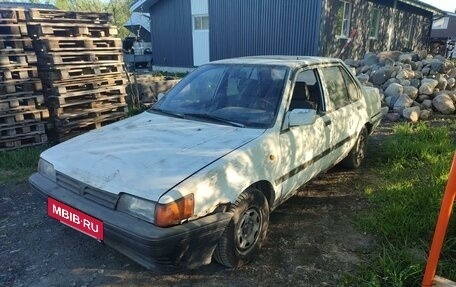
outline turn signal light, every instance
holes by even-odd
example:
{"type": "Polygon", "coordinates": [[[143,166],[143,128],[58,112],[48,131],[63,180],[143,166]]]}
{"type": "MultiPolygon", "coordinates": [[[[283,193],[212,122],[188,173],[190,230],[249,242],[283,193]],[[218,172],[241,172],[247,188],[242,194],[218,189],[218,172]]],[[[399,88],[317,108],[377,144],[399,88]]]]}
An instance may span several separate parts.
{"type": "Polygon", "coordinates": [[[166,204],[157,204],[155,212],[155,225],[162,227],[166,227],[178,224],[182,221],[192,216],[194,212],[194,198],[193,194],[190,194],[173,202],[166,204]]]}

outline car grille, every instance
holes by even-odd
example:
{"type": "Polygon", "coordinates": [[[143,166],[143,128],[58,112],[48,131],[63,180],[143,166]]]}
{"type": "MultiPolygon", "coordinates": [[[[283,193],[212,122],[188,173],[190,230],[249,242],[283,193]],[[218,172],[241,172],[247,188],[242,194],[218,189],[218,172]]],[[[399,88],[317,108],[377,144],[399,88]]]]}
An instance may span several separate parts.
{"type": "Polygon", "coordinates": [[[106,207],[114,209],[116,205],[118,199],[118,195],[112,194],[107,192],[90,186],[65,175],[57,172],[56,176],[57,184],[62,187],[89,200],[90,200],[106,207]]]}

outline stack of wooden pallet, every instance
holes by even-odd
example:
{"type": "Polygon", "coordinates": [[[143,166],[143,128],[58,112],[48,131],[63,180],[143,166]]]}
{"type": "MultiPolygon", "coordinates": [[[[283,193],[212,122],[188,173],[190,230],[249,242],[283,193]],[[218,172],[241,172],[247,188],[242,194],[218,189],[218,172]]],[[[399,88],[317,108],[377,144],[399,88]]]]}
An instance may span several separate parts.
{"type": "Polygon", "coordinates": [[[41,81],[38,77],[37,66],[36,67],[37,59],[32,44],[32,39],[28,36],[25,12],[23,9],[10,9],[0,8],[0,150],[4,150],[42,144],[47,142],[47,137],[45,133],[45,120],[48,116],[47,108],[42,106],[44,100],[41,81]]]}
{"type": "Polygon", "coordinates": [[[51,136],[59,141],[112,122],[125,116],[127,111],[126,96],[126,84],[123,71],[122,44],[120,38],[115,38],[117,34],[117,28],[108,23],[110,15],[106,13],[75,12],[55,10],[35,9],[29,9],[27,15],[27,27],[29,36],[33,38],[33,44],[38,60],[38,72],[43,84],[45,100],[50,112],[50,124],[51,136]]]}

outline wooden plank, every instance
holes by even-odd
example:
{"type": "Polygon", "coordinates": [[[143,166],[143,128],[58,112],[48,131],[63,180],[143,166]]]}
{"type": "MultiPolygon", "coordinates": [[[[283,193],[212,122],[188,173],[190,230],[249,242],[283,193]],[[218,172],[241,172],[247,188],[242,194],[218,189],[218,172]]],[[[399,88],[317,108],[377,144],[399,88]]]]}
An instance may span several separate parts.
{"type": "Polygon", "coordinates": [[[113,87],[103,87],[95,89],[89,90],[85,90],[77,91],[66,93],[62,95],[48,95],[47,98],[50,106],[55,107],[63,107],[67,105],[71,105],[79,103],[86,103],[106,99],[110,99],[116,97],[122,97],[124,98],[126,94],[126,90],[125,86],[115,86],[113,87]]]}
{"type": "Polygon", "coordinates": [[[95,51],[100,50],[105,51],[109,50],[114,51],[121,51],[122,47],[121,39],[109,37],[103,38],[74,37],[53,37],[49,36],[47,37],[42,37],[36,40],[34,44],[36,51],[40,53],[57,52],[63,52],[68,51],[72,52],[79,51],[95,51]]]}
{"type": "Polygon", "coordinates": [[[31,38],[0,38],[0,53],[6,53],[10,50],[22,52],[25,51],[34,51],[32,40],[31,38]]]}
{"type": "Polygon", "coordinates": [[[37,63],[37,58],[35,53],[34,53],[28,52],[30,53],[4,53],[0,54],[0,68],[9,67],[27,67],[30,65],[32,65],[37,63]]]}
{"type": "Polygon", "coordinates": [[[77,23],[94,23],[105,24],[109,22],[110,18],[110,13],[83,12],[79,12],[59,10],[43,9],[32,8],[28,10],[27,17],[28,21],[35,22],[56,22],[60,23],[67,22],[72,24],[77,23]]]}
{"type": "Polygon", "coordinates": [[[123,55],[118,51],[83,51],[78,53],[72,52],[53,52],[46,54],[41,54],[38,60],[38,66],[43,67],[48,67],[56,65],[79,65],[83,64],[104,63],[108,64],[119,63],[123,63],[123,55]]]}
{"type": "Polygon", "coordinates": [[[9,113],[17,111],[24,111],[26,110],[33,111],[40,107],[44,102],[44,96],[42,95],[29,94],[21,97],[12,97],[6,98],[3,95],[0,99],[0,113],[5,112],[9,113]]]}
{"type": "Polygon", "coordinates": [[[0,127],[9,126],[19,124],[26,124],[32,122],[34,122],[46,119],[49,117],[49,113],[47,109],[41,109],[43,110],[25,111],[20,111],[12,113],[4,114],[0,113],[0,127]]]}
{"type": "Polygon", "coordinates": [[[73,37],[77,36],[102,37],[112,37],[117,35],[118,33],[117,27],[107,24],[75,24],[69,25],[66,23],[30,23],[26,25],[28,30],[28,35],[33,38],[38,38],[47,35],[51,35],[57,37],[73,37]]]}
{"type": "Polygon", "coordinates": [[[32,67],[26,68],[22,67],[16,68],[15,67],[11,68],[6,68],[2,69],[0,66],[0,81],[21,80],[25,80],[38,79],[38,72],[36,67],[32,67]]]}
{"type": "Polygon", "coordinates": [[[51,116],[59,119],[71,122],[76,121],[80,119],[94,119],[101,116],[113,113],[120,112],[127,113],[127,104],[124,102],[120,103],[118,102],[112,103],[110,102],[100,103],[95,102],[93,103],[78,105],[75,107],[63,107],[56,109],[51,108],[50,111],[51,116]]]}
{"type": "Polygon", "coordinates": [[[1,99],[1,95],[6,95],[6,96],[10,94],[13,96],[17,96],[16,93],[40,93],[43,91],[43,87],[41,82],[38,78],[34,80],[16,80],[4,81],[0,82],[0,97],[1,99]]]}
{"type": "Polygon", "coordinates": [[[13,36],[16,37],[20,37],[27,36],[28,34],[27,25],[24,23],[17,23],[15,24],[0,24],[0,38],[8,38],[13,36]]]}
{"type": "Polygon", "coordinates": [[[40,145],[47,143],[47,135],[43,133],[39,132],[41,133],[36,132],[38,133],[33,133],[13,138],[4,139],[0,139],[0,150],[9,150],[27,147],[33,146],[40,145]]]}
{"type": "Polygon", "coordinates": [[[48,96],[58,96],[65,97],[69,94],[93,90],[101,88],[107,88],[121,86],[126,86],[127,80],[123,76],[119,75],[112,76],[108,75],[109,76],[94,77],[86,79],[73,81],[59,82],[52,82],[51,85],[45,85],[45,94],[48,96]]]}
{"type": "Polygon", "coordinates": [[[45,122],[40,121],[38,122],[33,122],[25,124],[13,125],[5,127],[0,128],[0,136],[2,139],[5,138],[10,138],[22,135],[24,135],[32,133],[40,133],[40,134],[45,132],[45,122]]]}
{"type": "Polygon", "coordinates": [[[434,279],[433,283],[435,287],[456,287],[456,282],[454,282],[452,281],[439,276],[435,276],[434,279]]]}
{"type": "Polygon", "coordinates": [[[47,81],[51,80],[52,81],[67,80],[71,79],[72,80],[79,78],[84,78],[96,76],[110,75],[110,74],[123,72],[122,64],[118,63],[113,64],[102,64],[80,65],[74,65],[56,66],[49,69],[44,70],[40,70],[40,76],[47,81]]]}
{"type": "Polygon", "coordinates": [[[25,22],[26,18],[24,9],[16,8],[0,8],[0,23],[3,24],[25,22]]]}

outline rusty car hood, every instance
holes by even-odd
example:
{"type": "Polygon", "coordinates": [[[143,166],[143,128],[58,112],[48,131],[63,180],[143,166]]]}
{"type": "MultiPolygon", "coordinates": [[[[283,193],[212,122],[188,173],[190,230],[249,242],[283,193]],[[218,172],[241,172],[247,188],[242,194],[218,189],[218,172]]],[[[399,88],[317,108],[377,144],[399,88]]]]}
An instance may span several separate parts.
{"type": "Polygon", "coordinates": [[[161,195],[204,167],[261,135],[266,130],[244,128],[187,120],[144,112],[144,113],[90,132],[62,143],[44,152],[41,157],[54,165],[56,171],[90,186],[115,194],[128,193],[151,200],[158,200],[161,195]]]}

